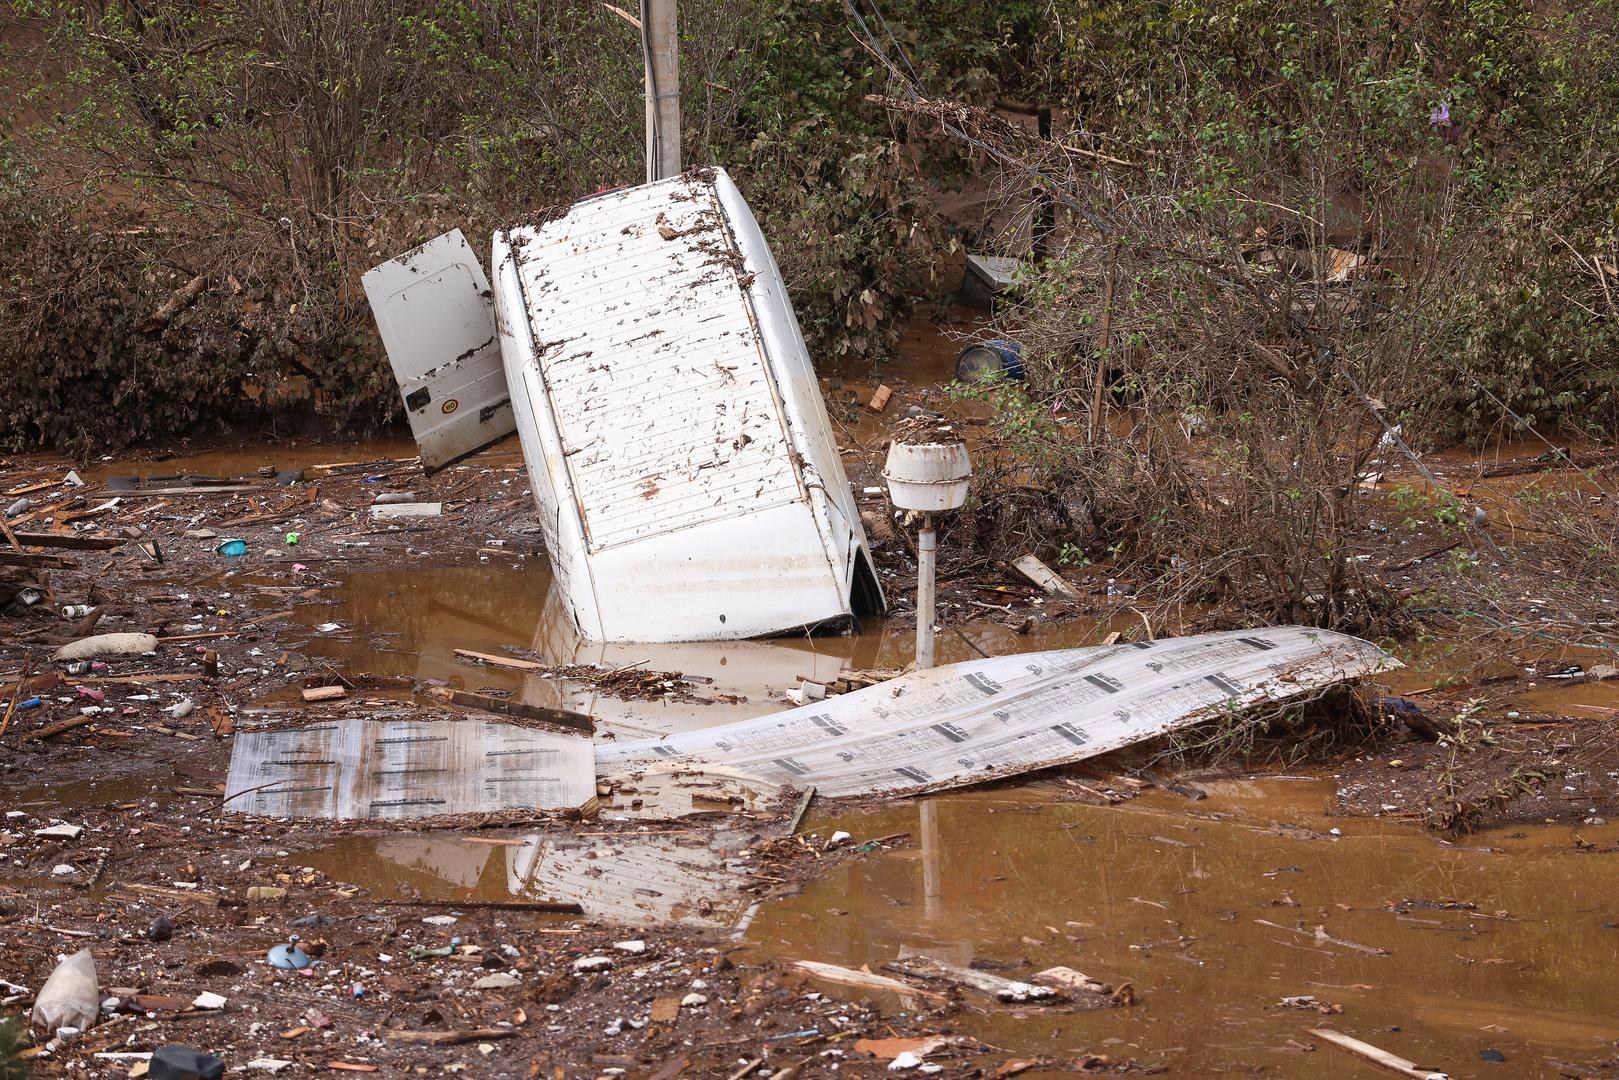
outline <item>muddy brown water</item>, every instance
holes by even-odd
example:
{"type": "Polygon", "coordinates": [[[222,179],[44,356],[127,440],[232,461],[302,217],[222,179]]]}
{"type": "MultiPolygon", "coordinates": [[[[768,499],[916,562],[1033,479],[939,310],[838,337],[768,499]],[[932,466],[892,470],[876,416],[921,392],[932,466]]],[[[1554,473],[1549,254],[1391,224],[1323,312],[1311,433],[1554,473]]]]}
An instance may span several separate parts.
{"type": "MultiPolygon", "coordinates": [[[[1305,1055],[1311,1026],[1332,1026],[1452,1076],[1562,1076],[1552,1062],[1612,1058],[1619,975],[1619,915],[1615,855],[1579,854],[1567,829],[1512,830],[1469,837],[1465,846],[1444,842],[1410,824],[1326,818],[1331,779],[1260,779],[1207,783],[1211,798],[1192,806],[1172,795],[1154,795],[1111,809],[1053,802],[1043,786],[936,796],[873,812],[823,818],[810,824],[823,835],[839,827],[863,838],[908,831],[915,847],[841,864],[790,900],[764,905],[746,937],[754,948],[784,960],[808,959],[876,970],[908,948],[962,965],[982,964],[1016,978],[1061,963],[1112,983],[1132,982],[1143,1000],[1137,1008],[1068,1014],[997,1009],[960,1016],[957,1029],[1022,1055],[1067,1056],[1080,1049],[1168,1064],[1175,1075],[1385,1076],[1327,1046],[1305,1055]],[[1280,1006],[1281,999],[1305,994],[1344,1009],[1330,1016],[1280,1006]],[[1477,911],[1418,906],[1392,911],[1404,901],[1472,903],[1477,911]],[[1482,1050],[1504,1053],[1505,1067],[1485,1065],[1482,1050]]],[[[1619,826],[1592,831],[1611,844],[1619,826]]]]}
{"type": "MultiPolygon", "coordinates": [[[[1062,963],[1111,982],[1134,982],[1143,1004],[1132,1009],[1074,1014],[998,1009],[964,1014],[955,1027],[1016,1054],[1064,1056],[1080,1049],[1165,1063],[1182,1075],[1374,1076],[1378,1071],[1325,1045],[1306,1054],[1311,1026],[1329,1024],[1451,1075],[1558,1076],[1555,1061],[1591,1062],[1611,1055],[1619,1027],[1610,1010],[1619,988],[1619,897],[1612,854],[1579,853],[1566,827],[1496,831],[1451,844],[1405,822],[1326,817],[1333,781],[1322,777],[1212,781],[1205,803],[1154,795],[1112,809],[1057,802],[1048,783],[942,795],[867,812],[830,813],[808,823],[822,837],[841,827],[857,839],[909,832],[914,846],[842,863],[794,897],[762,904],[742,941],[777,960],[810,959],[878,970],[906,948],[1021,975],[1062,963]],[[1302,995],[1343,1007],[1327,1016],[1280,1006],[1281,998],[1302,995]],[[1485,1065],[1482,1050],[1504,1053],[1506,1066],[1485,1065]],[[1425,905],[1451,902],[1474,904],[1470,911],[1425,905]]],[[[697,645],[602,645],[580,641],[567,627],[540,560],[494,558],[463,567],[359,573],[329,579],[331,602],[298,610],[313,652],[340,669],[449,679],[467,687],[494,686],[595,711],[607,729],[636,734],[728,720],[787,707],[780,694],[803,676],[829,678],[841,668],[898,667],[910,659],[911,631],[872,621],[859,635],[697,645]],[[510,645],[556,663],[635,664],[715,678],[703,692],[741,693],[746,701],[717,706],[599,699],[589,690],[457,660],[456,647],[497,653],[510,645]]],[[[565,899],[575,895],[554,880],[517,873],[534,855],[440,835],[412,839],[342,838],[292,857],[353,883],[447,899],[565,899]]],[[[664,881],[582,898],[599,918],[731,926],[742,913],[710,854],[664,851],[664,881]]],[[[1396,692],[1440,685],[1455,675],[1519,672],[1487,639],[1435,640],[1402,650],[1412,666],[1390,681],[1396,692]]],[[[1095,643],[1096,626],[1065,622],[1019,636],[992,624],[963,627],[988,652],[1009,652],[1095,643]]],[[[1547,706],[1615,700],[1615,684],[1539,681],[1521,693],[1547,706]]],[[[1582,827],[1582,838],[1601,847],[1619,844],[1619,827],[1582,827]]],[[[947,633],[940,641],[943,663],[974,655],[961,639],[947,633]]],[[[1552,671],[1565,655],[1551,648],[1527,658],[1552,671]]],[[[618,859],[593,867],[611,876],[618,859]]]]}
{"type": "MultiPolygon", "coordinates": [[[[329,602],[301,605],[291,621],[309,635],[303,650],[338,671],[446,680],[459,687],[507,689],[529,703],[593,712],[604,728],[626,736],[652,734],[762,715],[788,706],[784,694],[805,678],[826,682],[844,670],[904,667],[914,656],[914,629],[879,619],[866,620],[859,633],[731,642],[671,644],[603,644],[583,640],[572,629],[542,558],[490,557],[474,565],[359,572],[325,578],[329,602]],[[551,665],[592,664],[607,668],[633,665],[707,679],[692,688],[702,697],[733,695],[742,700],[722,703],[619,701],[580,685],[463,660],[456,649],[495,654],[512,649],[551,665]]],[[[1022,635],[987,619],[967,621],[938,638],[938,662],[950,663],[985,654],[994,655],[1097,644],[1101,634],[1093,620],[1048,623],[1022,635]]],[[[298,708],[296,687],[286,687],[259,701],[261,707],[298,708]]],[[[254,578],[272,590],[282,587],[272,577],[254,578]]]]}

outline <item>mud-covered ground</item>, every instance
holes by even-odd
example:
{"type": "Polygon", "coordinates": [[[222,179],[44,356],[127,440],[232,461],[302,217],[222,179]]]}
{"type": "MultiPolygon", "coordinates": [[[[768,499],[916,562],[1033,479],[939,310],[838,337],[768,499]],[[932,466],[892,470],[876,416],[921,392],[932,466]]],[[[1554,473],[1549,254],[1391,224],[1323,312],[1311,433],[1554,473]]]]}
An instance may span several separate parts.
{"type": "MultiPolygon", "coordinates": [[[[459,716],[409,669],[377,670],[377,661],[415,647],[341,603],[367,574],[389,582],[464,572],[475,591],[492,587],[479,568],[543,572],[543,552],[519,452],[511,439],[429,478],[401,440],[355,447],[243,444],[163,459],[145,453],[77,470],[83,486],[63,482],[71,463],[38,457],[0,462],[0,489],[33,504],[7,518],[17,562],[55,561],[45,569],[8,567],[0,629],[0,673],[8,719],[0,739],[0,968],[7,1011],[24,1010],[62,952],[93,946],[103,995],[122,999],[115,1021],[35,1059],[41,1074],[126,1075],[134,1061],[93,1055],[143,1052],[170,1040],[215,1049],[233,1066],[287,1059],[289,1075],[332,1070],[489,1076],[882,1075],[906,1043],[860,1050],[861,1040],[941,1036],[1009,1007],[971,995],[872,995],[811,981],[720,925],[662,924],[546,913],[519,899],[500,909],[316,855],[353,827],[236,816],[220,800],[235,729],[404,708],[422,718],[459,716]],[[85,633],[155,633],[156,656],[103,657],[92,671],[71,676],[51,651],[85,633]],[[264,952],[296,931],[320,962],[306,974],[273,971],[264,952]],[[379,493],[405,493],[443,506],[440,516],[386,520],[371,509],[379,493]],[[38,533],[107,537],[108,550],[28,546],[38,533]],[[304,705],[301,689],[344,684],[340,700],[304,705]],[[172,939],[146,940],[159,914],[174,921],[172,939]],[[183,473],[234,481],[223,488],[187,487],[183,473]],[[55,823],[84,828],[75,839],[37,835],[55,823]],[[411,958],[410,949],[447,947],[457,937],[455,955],[411,958]],[[226,998],[220,1011],[192,1005],[203,990],[226,998]],[[241,557],[215,550],[232,537],[246,541],[241,557]],[[137,491],[115,478],[145,476],[137,491]]],[[[1532,578],[1499,589],[1489,622],[1470,621],[1454,598],[1477,595],[1479,577],[1508,573],[1488,560],[1458,560],[1445,522],[1419,521],[1368,534],[1365,552],[1392,591],[1449,597],[1419,639],[1386,643],[1409,667],[1365,696],[1381,719],[1371,735],[1308,767],[1332,779],[1332,814],[1420,821],[1447,830],[1550,821],[1593,829],[1592,852],[1608,850],[1600,827],[1619,814],[1619,679],[1609,679],[1599,597],[1547,592],[1532,578]]],[[[460,843],[477,831],[493,850],[513,845],[514,829],[611,845],[633,832],[725,829],[740,835],[732,900],[778,910],[782,899],[864,861],[903,857],[915,838],[876,826],[839,847],[793,838],[782,807],[626,824],[500,817],[440,830],[460,843]]],[[[987,652],[1082,645],[1146,632],[1096,575],[1079,576],[1080,600],[1049,596],[1009,569],[951,575],[940,588],[941,661],[987,652]]],[[[850,640],[846,666],[890,671],[906,663],[914,568],[907,539],[879,491],[883,426],[914,404],[950,409],[928,381],[888,374],[894,394],[884,414],[833,409],[894,613],[850,640]]],[[[1153,1070],[1165,1046],[1064,1044],[1028,1049],[964,1035],[925,1054],[954,1075],[1153,1070]]],[[[1141,754],[1092,762],[1054,779],[1058,799],[1109,804],[1164,785],[1196,792],[1207,772],[1186,784],[1141,754]]],[[[498,671],[467,664],[441,683],[502,695],[498,671]]],[[[680,689],[682,705],[703,708],[701,683],[680,689]]],[[[1066,1012],[1118,1003],[1082,995],[1066,1012]]],[[[991,793],[1017,802],[1023,788],[1005,783],[991,793]]],[[[1476,462],[1439,461],[1457,479],[1476,462]]],[[[1401,515],[1390,465],[1390,521],[1401,515]]],[[[873,805],[816,811],[878,815],[873,805]]]]}

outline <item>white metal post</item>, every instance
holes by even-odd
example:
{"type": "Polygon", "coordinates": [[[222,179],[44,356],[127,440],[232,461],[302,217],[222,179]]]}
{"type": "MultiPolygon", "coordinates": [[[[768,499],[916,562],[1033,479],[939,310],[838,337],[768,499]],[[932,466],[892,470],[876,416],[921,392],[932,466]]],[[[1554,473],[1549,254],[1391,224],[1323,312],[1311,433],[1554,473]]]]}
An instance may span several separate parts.
{"type": "Polygon", "coordinates": [[[931,668],[934,664],[936,534],[930,514],[924,514],[918,538],[917,637],[915,665],[917,669],[931,668]]]}
{"type": "Polygon", "coordinates": [[[679,66],[677,31],[676,0],[640,0],[640,7],[645,67],[646,157],[648,183],[675,175],[682,171],[679,66]]]}

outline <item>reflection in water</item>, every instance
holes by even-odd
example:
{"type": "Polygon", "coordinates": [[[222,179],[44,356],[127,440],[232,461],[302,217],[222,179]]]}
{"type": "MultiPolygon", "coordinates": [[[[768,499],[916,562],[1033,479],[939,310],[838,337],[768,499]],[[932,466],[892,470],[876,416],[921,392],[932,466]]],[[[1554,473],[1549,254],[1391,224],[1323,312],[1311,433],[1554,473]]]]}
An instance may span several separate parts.
{"type": "MultiPolygon", "coordinates": [[[[1445,845],[1412,826],[1377,820],[1326,820],[1327,783],[1277,781],[1215,783],[1195,813],[1169,795],[1109,808],[1044,802],[1041,788],[949,795],[814,825],[870,836],[910,831],[919,848],[839,865],[792,900],[763,908],[748,938],[770,954],[878,969],[907,947],[966,965],[977,960],[1009,965],[1011,978],[1062,963],[1111,982],[1133,981],[1144,998],[1140,1008],[1034,1018],[1003,1012],[962,1017],[963,1031],[1026,1056],[1125,1041],[1135,1056],[1163,1056],[1179,1075],[1305,1074],[1287,1046],[1321,1018],[1275,1007],[1282,996],[1310,994],[1345,1007],[1332,1023],[1401,1055],[1463,1076],[1486,1046],[1506,1052],[1515,1076],[1560,1076],[1547,1062],[1609,1057],[1619,1026],[1611,1011],[1619,985],[1619,932],[1608,928],[1619,914],[1606,855],[1579,854],[1564,829],[1472,838],[1479,847],[1445,845]],[[1308,939],[1318,925],[1336,938],[1389,950],[1383,957],[1308,939]],[[1404,900],[1471,902],[1478,912],[1417,907],[1390,910],[1404,900]],[[1303,929],[1303,936],[1258,921],[1303,929]]],[[[1311,1055],[1308,1075],[1346,1078],[1372,1075],[1351,1059],[1323,1052],[1311,1055]]],[[[1597,845],[1612,845],[1619,828],[1581,830],[1597,845]]]]}
{"type": "MultiPolygon", "coordinates": [[[[804,679],[828,682],[844,669],[899,668],[910,662],[915,638],[908,628],[890,632],[884,620],[869,620],[860,634],[743,641],[643,645],[588,643],[575,632],[541,557],[516,565],[493,561],[470,566],[355,573],[338,578],[331,603],[297,608],[297,622],[309,627],[333,621],[345,628],[337,634],[314,634],[307,650],[345,671],[446,680],[458,686],[503,688],[532,704],[592,713],[600,730],[623,738],[639,738],[764,715],[788,707],[782,695],[804,679]],[[697,677],[693,692],[711,702],[624,701],[601,694],[587,683],[545,678],[516,670],[470,664],[455,657],[455,648],[495,654],[513,647],[548,665],[593,664],[608,668],[636,666],[697,677]]],[[[1095,643],[1090,623],[1075,621],[1021,636],[994,623],[968,624],[963,633],[985,652],[994,655],[1095,643]]],[[[939,664],[976,658],[980,654],[952,633],[939,640],[939,664]]],[[[285,691],[272,700],[296,701],[296,691],[285,691]]]]}
{"type": "Polygon", "coordinates": [[[726,834],[657,837],[628,835],[568,836],[533,833],[495,844],[448,835],[337,838],[322,848],[295,856],[294,861],[323,871],[342,882],[366,886],[381,893],[407,893],[426,899],[454,901],[548,900],[577,902],[592,919],[629,924],[673,923],[717,927],[734,925],[750,901],[740,888],[752,882],[747,866],[736,857],[744,845],[742,837],[726,834]]]}

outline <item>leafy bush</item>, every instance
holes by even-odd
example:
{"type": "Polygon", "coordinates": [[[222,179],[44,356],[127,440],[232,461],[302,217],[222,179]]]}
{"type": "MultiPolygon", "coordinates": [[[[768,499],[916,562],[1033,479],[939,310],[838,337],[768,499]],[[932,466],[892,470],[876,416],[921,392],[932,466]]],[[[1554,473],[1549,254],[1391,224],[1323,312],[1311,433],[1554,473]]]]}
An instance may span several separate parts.
{"type": "MultiPolygon", "coordinates": [[[[366,268],[455,225],[478,237],[511,220],[643,177],[640,36],[608,7],[557,0],[429,0],[341,0],[315,8],[291,1],[82,5],[75,0],[23,0],[0,66],[9,83],[28,87],[13,106],[0,223],[8,247],[0,254],[0,386],[11,405],[0,420],[0,446],[64,445],[82,452],[276,416],[358,430],[398,420],[400,408],[358,281],[366,268]],[[197,274],[208,278],[199,296],[162,327],[147,318],[197,274]]],[[[894,146],[886,116],[862,102],[874,64],[846,33],[840,4],[724,0],[681,8],[685,161],[731,167],[778,252],[816,355],[879,354],[892,344],[915,292],[928,290],[937,234],[914,166],[928,156],[894,146]]],[[[941,49],[971,57],[987,46],[966,26],[945,35],[941,49]]],[[[991,24],[1004,17],[986,4],[971,11],[991,24]]]]}

